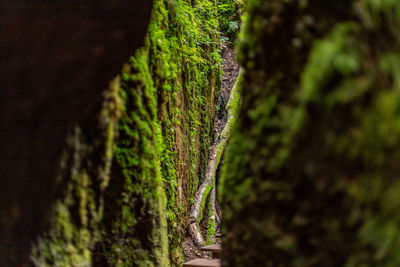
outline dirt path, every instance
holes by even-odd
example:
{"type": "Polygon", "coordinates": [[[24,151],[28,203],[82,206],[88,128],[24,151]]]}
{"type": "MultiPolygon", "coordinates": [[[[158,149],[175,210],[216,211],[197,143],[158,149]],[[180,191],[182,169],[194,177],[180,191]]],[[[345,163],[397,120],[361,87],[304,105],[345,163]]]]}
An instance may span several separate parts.
{"type": "Polygon", "coordinates": [[[215,129],[220,133],[225,125],[227,118],[227,113],[225,107],[228,101],[231,90],[233,87],[238,76],[240,67],[235,61],[236,55],[233,46],[226,46],[222,53],[223,62],[222,65],[222,69],[224,73],[222,76],[221,88],[221,92],[218,101],[218,105],[219,109],[217,115],[215,129]]]}

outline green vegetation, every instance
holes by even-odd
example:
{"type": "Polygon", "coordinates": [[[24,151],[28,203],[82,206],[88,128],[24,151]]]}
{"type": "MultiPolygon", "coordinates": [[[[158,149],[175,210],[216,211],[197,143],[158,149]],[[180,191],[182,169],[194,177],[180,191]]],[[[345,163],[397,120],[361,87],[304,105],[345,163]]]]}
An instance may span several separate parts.
{"type": "Polygon", "coordinates": [[[51,227],[48,233],[40,238],[32,250],[32,262],[38,266],[88,266],[93,262],[92,249],[94,243],[99,240],[100,236],[99,224],[103,217],[104,211],[104,192],[110,181],[111,162],[114,145],[116,123],[120,115],[119,110],[121,101],[118,95],[119,86],[119,78],[115,78],[110,84],[110,88],[105,94],[103,107],[100,115],[99,124],[96,129],[83,129],[76,127],[67,140],[67,146],[62,157],[60,167],[60,175],[56,178],[61,184],[68,181],[64,199],[57,201],[53,208],[53,212],[50,223],[51,227]],[[97,142],[93,143],[88,140],[90,136],[83,133],[94,132],[97,137],[97,142]],[[91,167],[92,162],[96,162],[96,168],[91,167]]]}
{"type": "Polygon", "coordinates": [[[396,213],[400,206],[398,174],[400,130],[400,75],[398,46],[400,39],[398,28],[400,3],[396,1],[323,1],[269,1],[249,0],[247,18],[243,33],[240,58],[245,70],[243,89],[244,98],[238,127],[232,136],[224,170],[225,179],[223,201],[225,231],[230,232],[225,241],[225,258],[230,266],[396,266],[400,264],[399,244],[400,220],[396,213]]]}
{"type": "Polygon", "coordinates": [[[215,226],[217,221],[216,202],[216,175],[218,166],[231,134],[232,129],[236,122],[238,114],[241,93],[242,81],[242,74],[240,74],[233,88],[231,89],[228,102],[226,106],[227,116],[226,124],[210,148],[210,158],[207,165],[205,177],[196,194],[196,198],[191,210],[189,229],[195,243],[199,248],[206,244],[210,244],[214,243],[215,226]],[[205,242],[201,232],[200,222],[202,222],[205,209],[207,203],[208,203],[207,212],[207,229],[206,240],[205,242]]]}
{"type": "Polygon", "coordinates": [[[135,52],[106,90],[96,125],[83,121],[71,130],[62,156],[57,180],[60,194],[51,215],[48,229],[32,247],[32,262],[38,266],[180,266],[183,262],[182,244],[188,227],[198,245],[212,243],[217,219],[215,174],[225,148],[229,143],[219,190],[222,194],[224,243],[223,257],[230,266],[399,266],[400,200],[399,164],[400,124],[400,2],[395,0],[347,0],[327,1],[281,0],[239,0],[155,0],[151,21],[143,47],[135,52]],[[228,42],[234,42],[240,27],[239,22],[245,8],[246,14],[240,36],[240,61],[243,66],[227,105],[227,122],[222,132],[215,138],[213,130],[216,110],[221,84],[221,49],[228,42]],[[206,242],[201,234],[200,225],[207,220],[206,242]]]}
{"type": "Polygon", "coordinates": [[[183,261],[182,246],[190,205],[201,179],[204,175],[212,133],[216,102],[220,87],[220,39],[218,7],[214,1],[208,0],[191,1],[187,0],[156,0],[144,47],[138,50],[106,92],[104,104],[97,129],[86,128],[85,125],[77,126],[75,132],[71,133],[59,176],[60,184],[65,184],[68,188],[64,197],[55,205],[50,230],[42,236],[33,249],[32,258],[37,266],[82,266],[97,265],[124,266],[180,266],[183,261]]]}
{"type": "Polygon", "coordinates": [[[244,4],[242,0],[218,0],[217,2],[220,25],[220,29],[222,34],[221,42],[233,42],[236,37],[240,27],[240,22],[241,18],[240,18],[244,4]]]}

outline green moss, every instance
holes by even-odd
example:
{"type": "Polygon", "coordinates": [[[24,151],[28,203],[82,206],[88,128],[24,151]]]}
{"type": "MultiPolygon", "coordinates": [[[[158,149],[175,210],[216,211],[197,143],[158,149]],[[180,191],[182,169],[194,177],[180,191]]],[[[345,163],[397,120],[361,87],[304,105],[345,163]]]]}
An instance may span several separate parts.
{"type": "Polygon", "coordinates": [[[193,198],[206,163],[215,113],[215,106],[220,84],[220,37],[217,4],[210,0],[191,1],[187,0],[156,0],[144,47],[138,50],[129,63],[124,65],[120,78],[116,78],[106,92],[98,129],[86,129],[83,124],[79,129],[79,133],[71,134],[71,141],[65,153],[65,166],[59,179],[68,186],[66,196],[54,210],[52,230],[39,241],[34,250],[36,265],[55,264],[70,266],[89,265],[134,266],[180,266],[183,261],[182,245],[190,203],[193,198]]]}
{"type": "MultiPolygon", "coordinates": [[[[141,88],[150,88],[142,93],[148,95],[151,99],[142,100],[134,107],[127,110],[148,110],[142,103],[153,103],[150,110],[152,123],[143,119],[149,120],[147,116],[136,120],[137,125],[124,125],[120,128],[133,133],[133,136],[143,136],[143,133],[135,133],[135,129],[151,124],[149,132],[158,132],[152,142],[159,151],[158,157],[160,166],[160,177],[163,183],[161,191],[165,192],[167,201],[165,215],[160,209],[160,217],[167,217],[168,232],[161,236],[168,236],[169,250],[169,257],[174,265],[179,265],[183,261],[181,245],[184,237],[186,222],[186,215],[189,209],[189,198],[193,197],[198,185],[198,176],[201,172],[207,158],[200,158],[201,153],[207,150],[214,113],[213,107],[219,88],[219,66],[220,62],[218,38],[218,24],[215,4],[210,1],[199,1],[193,6],[189,1],[155,1],[153,14],[145,47],[142,51],[140,67],[135,65],[137,56],[133,59],[133,68],[123,75],[126,79],[126,95],[131,90],[135,91],[141,88]],[[177,164],[184,164],[189,167],[189,177],[184,177],[179,173],[183,171],[177,164]],[[183,184],[189,185],[189,193],[183,193],[183,184]],[[152,81],[146,86],[147,81],[152,81]]],[[[132,145],[128,145],[126,154],[121,158],[116,154],[123,172],[130,177],[143,177],[142,174],[133,173],[125,163],[129,161],[137,162],[135,166],[142,171],[146,163],[140,161],[141,155],[134,159],[134,155],[139,155],[142,148],[138,148],[138,152],[132,153],[132,145]]],[[[124,137],[120,136],[121,144],[127,142],[124,137]]],[[[135,99],[140,96],[132,97],[128,95],[125,99],[135,99]]],[[[124,124],[126,120],[122,118],[120,124],[124,124]]],[[[130,120],[142,115],[134,115],[130,120]]],[[[137,218],[137,213],[129,216],[137,218]]],[[[148,151],[154,151],[154,147],[148,151]]],[[[122,147],[118,146],[117,151],[122,147]]]]}
{"type": "Polygon", "coordinates": [[[54,207],[54,215],[51,222],[52,228],[46,235],[39,239],[38,243],[33,247],[32,256],[33,262],[39,266],[53,266],[55,261],[60,266],[86,266],[90,265],[92,258],[90,248],[96,235],[89,233],[89,228],[97,216],[98,211],[94,205],[95,195],[93,191],[89,190],[90,184],[90,178],[87,172],[82,169],[83,160],[89,151],[83,142],[81,132],[77,127],[74,133],[69,140],[69,145],[73,152],[70,159],[72,162],[71,170],[72,180],[68,187],[64,201],[58,201],[54,207]],[[74,215],[72,207],[76,207],[77,213],[74,215]]]}
{"type": "MultiPolygon", "coordinates": [[[[204,209],[207,203],[208,203],[207,200],[208,199],[207,197],[203,197],[200,205],[200,209],[198,221],[200,223],[202,221],[203,217],[204,209]]],[[[214,187],[214,182],[215,178],[213,178],[211,182],[205,186],[205,189],[203,194],[204,196],[208,196],[211,191],[214,187]]]]}
{"type": "MultiPolygon", "coordinates": [[[[216,163],[217,169],[220,162],[223,154],[225,150],[233,130],[237,123],[237,119],[239,116],[240,105],[240,101],[242,93],[244,72],[241,69],[236,80],[234,87],[231,92],[226,108],[228,114],[228,118],[223,130],[220,136],[220,141],[217,147],[216,163]]],[[[219,185],[218,183],[218,188],[219,196],[223,195],[224,176],[222,176],[219,185]]]]}
{"type": "Polygon", "coordinates": [[[400,258],[398,253],[400,222],[395,210],[399,208],[398,162],[400,157],[398,146],[400,141],[399,120],[400,116],[399,95],[400,77],[398,45],[400,41],[398,30],[400,3],[396,1],[340,1],[319,3],[310,1],[255,1],[248,1],[248,14],[241,44],[241,60],[245,70],[243,88],[244,99],[237,129],[230,140],[224,171],[225,186],[223,198],[225,230],[231,234],[225,239],[226,258],[228,265],[338,266],[398,266],[400,258]]]}
{"type": "Polygon", "coordinates": [[[207,224],[206,243],[211,244],[215,243],[216,221],[215,219],[217,215],[216,212],[215,206],[216,200],[216,195],[215,188],[213,188],[213,189],[209,196],[208,206],[207,213],[208,217],[207,224]]]}

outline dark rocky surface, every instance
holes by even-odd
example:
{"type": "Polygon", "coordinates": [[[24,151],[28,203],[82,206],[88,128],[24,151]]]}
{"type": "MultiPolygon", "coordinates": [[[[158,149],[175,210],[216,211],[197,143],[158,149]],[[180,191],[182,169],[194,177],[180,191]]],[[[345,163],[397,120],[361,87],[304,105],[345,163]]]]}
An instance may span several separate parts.
{"type": "Polygon", "coordinates": [[[114,76],[118,74],[122,66],[143,42],[150,15],[152,1],[148,0],[59,1],[40,1],[2,0],[0,4],[0,77],[1,90],[0,121],[0,167],[1,171],[0,188],[0,266],[22,265],[27,260],[31,242],[45,225],[47,213],[57,193],[55,175],[61,151],[65,143],[66,135],[73,125],[85,121],[85,125],[89,127],[95,120],[94,115],[99,109],[103,91],[114,76]]]}

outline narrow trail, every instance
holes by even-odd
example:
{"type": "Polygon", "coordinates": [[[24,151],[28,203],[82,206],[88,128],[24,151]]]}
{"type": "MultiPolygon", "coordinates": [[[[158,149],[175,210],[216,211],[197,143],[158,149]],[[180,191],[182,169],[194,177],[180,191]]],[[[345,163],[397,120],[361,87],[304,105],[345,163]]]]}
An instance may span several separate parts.
{"type": "Polygon", "coordinates": [[[222,65],[222,69],[224,73],[221,78],[221,92],[218,101],[218,106],[220,107],[217,113],[215,127],[216,131],[220,134],[225,125],[227,121],[227,113],[226,106],[229,100],[230,93],[234,85],[239,74],[240,67],[235,60],[236,54],[232,46],[226,46],[222,53],[222,57],[223,61],[222,65]]]}
{"type": "Polygon", "coordinates": [[[209,150],[209,161],[207,166],[205,178],[196,195],[196,200],[191,212],[191,220],[188,227],[190,235],[188,235],[184,241],[184,249],[185,261],[189,261],[201,257],[206,257],[208,253],[199,249],[204,246],[207,239],[207,243],[215,243],[220,244],[220,239],[214,236],[215,233],[206,233],[211,220],[215,223],[214,229],[218,229],[219,227],[221,213],[216,204],[215,178],[219,161],[221,157],[218,145],[222,142],[226,143],[229,137],[224,137],[224,132],[229,116],[228,108],[231,96],[231,92],[235,85],[239,72],[240,67],[235,61],[236,55],[234,49],[231,45],[225,45],[222,54],[222,66],[223,74],[221,78],[221,90],[218,102],[217,112],[214,127],[214,132],[217,136],[214,141],[209,150]],[[206,212],[207,216],[203,219],[203,212],[207,207],[207,195],[210,209],[206,212]]]}

